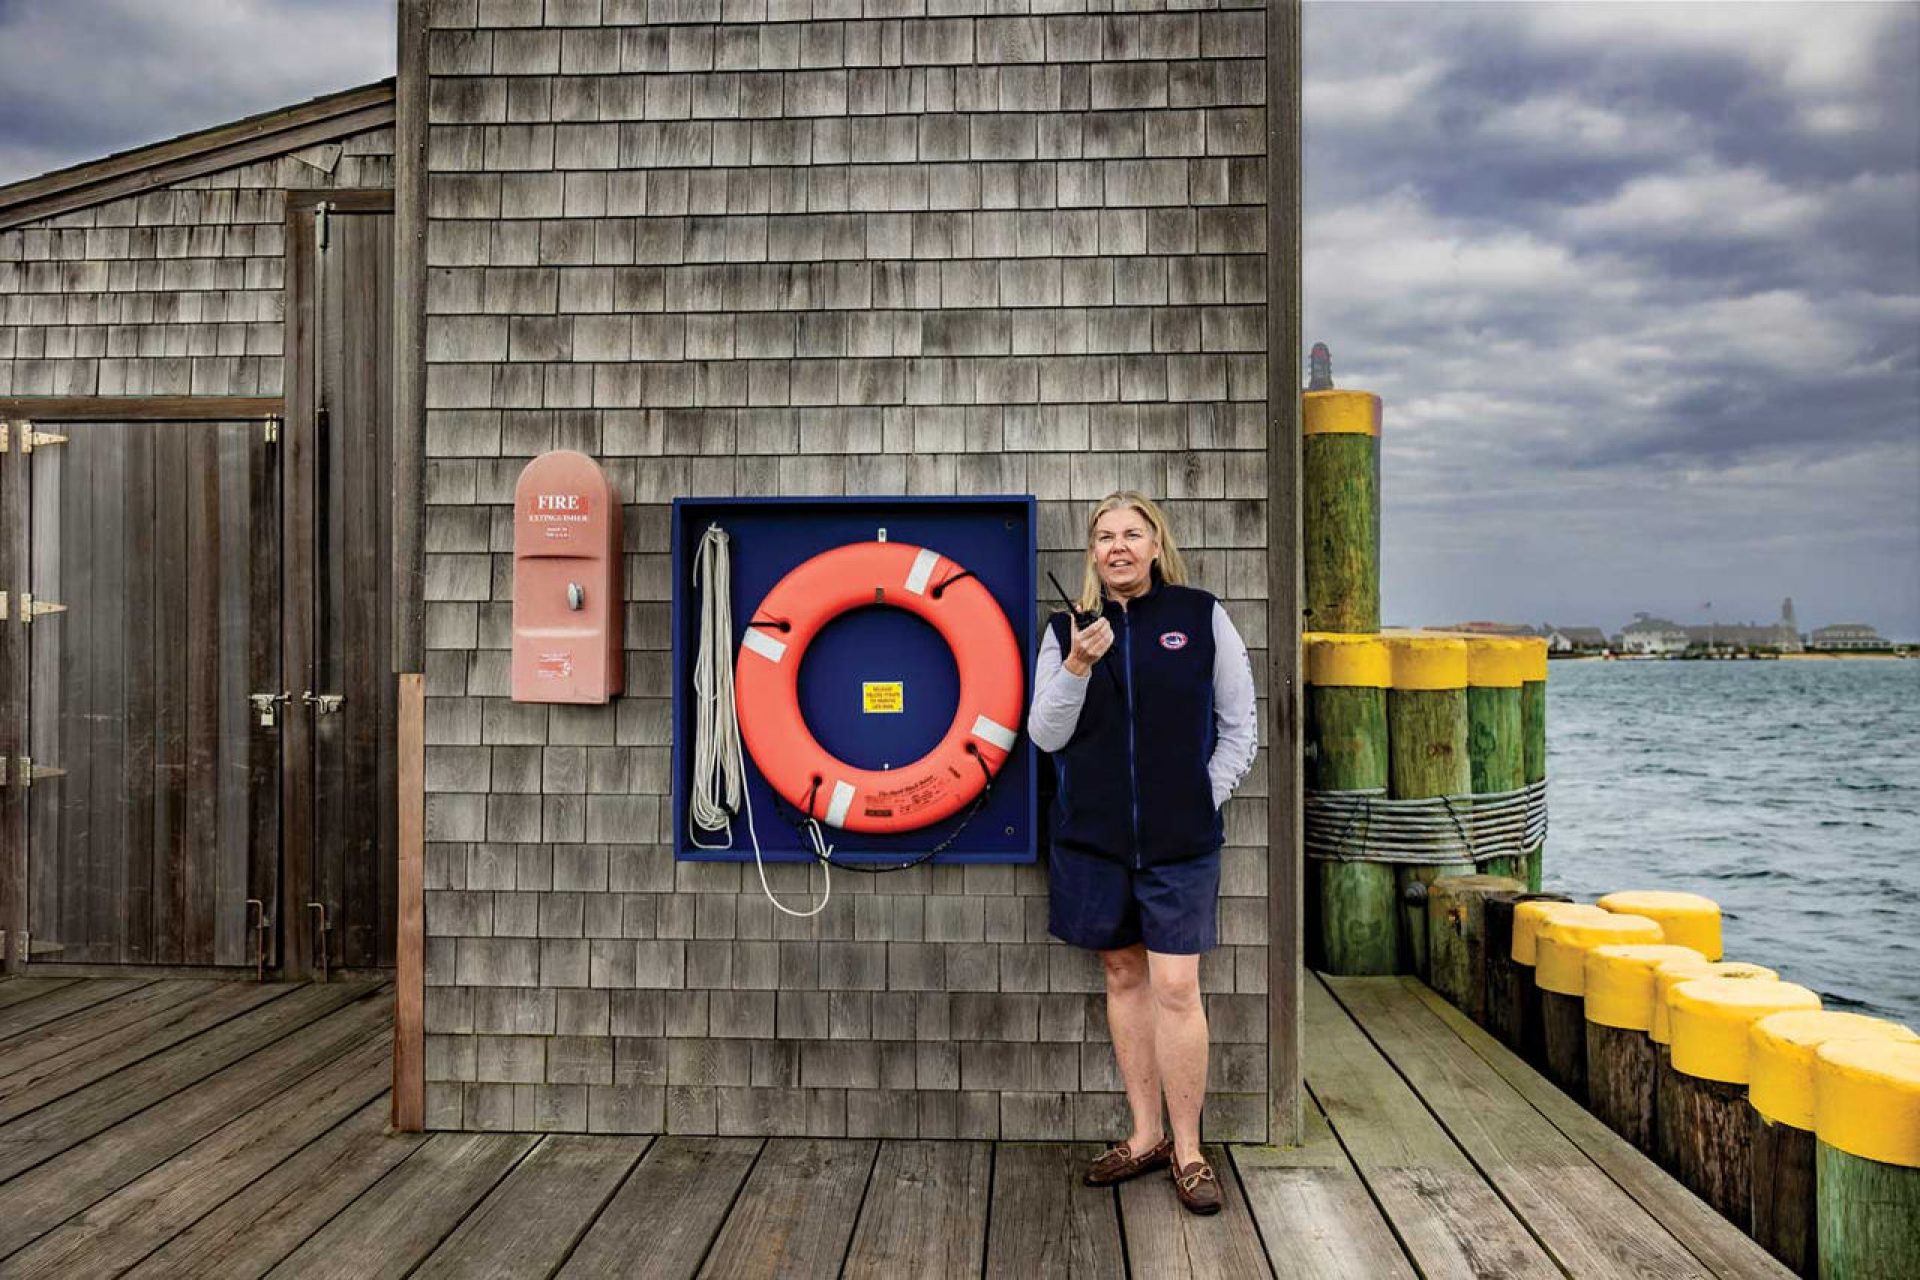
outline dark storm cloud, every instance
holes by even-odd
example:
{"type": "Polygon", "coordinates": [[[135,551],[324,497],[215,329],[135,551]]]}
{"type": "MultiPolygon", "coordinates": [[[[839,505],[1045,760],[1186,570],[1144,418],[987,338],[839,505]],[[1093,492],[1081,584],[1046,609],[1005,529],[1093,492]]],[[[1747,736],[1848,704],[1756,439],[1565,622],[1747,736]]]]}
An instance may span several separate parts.
{"type": "Polygon", "coordinates": [[[392,0],[0,0],[0,184],[388,76],[393,72],[394,21],[392,0]]]}
{"type": "Polygon", "coordinates": [[[1861,615],[1901,634],[1920,634],[1920,121],[1912,75],[1920,60],[1920,11],[1911,6],[1469,6],[1309,5],[1306,20],[1307,331],[1332,343],[1342,380],[1387,396],[1385,560],[1387,612],[1406,622],[1488,615],[1618,625],[1640,607],[1691,616],[1703,600],[1733,598],[1758,617],[1794,593],[1811,623],[1861,615]]]}

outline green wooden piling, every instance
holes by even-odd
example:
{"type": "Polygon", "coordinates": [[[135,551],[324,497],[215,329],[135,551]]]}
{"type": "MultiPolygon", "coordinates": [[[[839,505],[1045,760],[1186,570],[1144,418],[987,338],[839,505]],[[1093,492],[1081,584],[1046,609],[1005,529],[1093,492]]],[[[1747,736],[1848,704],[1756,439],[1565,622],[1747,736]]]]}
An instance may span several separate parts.
{"type": "Polygon", "coordinates": [[[1303,394],[1302,486],[1304,624],[1319,633],[1373,634],[1380,628],[1379,547],[1380,510],[1379,447],[1381,408],[1379,397],[1360,391],[1326,390],[1303,394]]]}

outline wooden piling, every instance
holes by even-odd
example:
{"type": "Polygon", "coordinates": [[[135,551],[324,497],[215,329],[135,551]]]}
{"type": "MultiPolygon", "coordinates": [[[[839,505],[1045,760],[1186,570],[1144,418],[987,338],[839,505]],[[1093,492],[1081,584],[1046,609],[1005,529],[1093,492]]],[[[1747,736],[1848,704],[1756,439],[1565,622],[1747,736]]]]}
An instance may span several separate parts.
{"type": "Polygon", "coordinates": [[[1486,943],[1487,966],[1485,1003],[1488,1031],[1515,1052],[1524,1052],[1520,1028],[1524,1025],[1525,1011],[1530,1002],[1522,993],[1533,989],[1532,965],[1519,965],[1514,959],[1515,910],[1522,901],[1571,902],[1565,894],[1521,894],[1490,894],[1484,905],[1487,936],[1486,943]]]}
{"type": "MultiPolygon", "coordinates": [[[[1472,786],[1467,744],[1467,644],[1458,638],[1394,634],[1385,638],[1390,656],[1392,685],[1387,694],[1389,762],[1389,796],[1395,800],[1466,795],[1472,786]]],[[[1416,881],[1427,885],[1440,876],[1474,873],[1471,859],[1441,864],[1427,863],[1399,867],[1397,874],[1398,895],[1402,904],[1401,953],[1414,958],[1414,972],[1425,981],[1428,975],[1420,963],[1425,949],[1425,901],[1409,906],[1408,886],[1416,881]]]]}
{"type": "Polygon", "coordinates": [[[1521,882],[1508,876],[1476,875],[1444,877],[1430,884],[1426,901],[1430,985],[1479,1024],[1487,1023],[1486,995],[1488,963],[1486,903],[1494,895],[1515,895],[1522,890],[1521,882]]]}
{"type": "MultiPolygon", "coordinates": [[[[1545,640],[1540,640],[1529,649],[1525,676],[1521,690],[1524,782],[1528,784],[1544,781],[1547,776],[1547,682],[1548,666],[1545,640]]],[[[1544,838],[1527,851],[1524,877],[1530,891],[1540,892],[1543,882],[1544,844],[1544,838]]]]}
{"type": "Polygon", "coordinates": [[[1655,1155],[1659,1164],[1677,1176],[1684,1136],[1681,1130],[1679,1080],[1672,1063],[1669,1000],[1672,989],[1685,981],[1706,977],[1719,977],[1740,980],[1772,982],[1779,978],[1776,971],[1762,966],[1738,962],[1681,959],[1660,964],[1654,971],[1654,1001],[1649,1036],[1658,1054],[1655,1113],[1655,1155]]]}
{"type": "Polygon", "coordinates": [[[1662,935],[1659,926],[1647,918],[1604,912],[1598,917],[1571,917],[1565,912],[1544,922],[1537,936],[1535,980],[1541,992],[1542,1036],[1547,1075],[1568,1094],[1584,1104],[1587,1098],[1587,1062],[1585,1000],[1586,953],[1595,947],[1612,944],[1659,944],[1662,935]]]}
{"type": "MultiPolygon", "coordinates": [[[[1530,646],[1518,638],[1468,636],[1468,748],[1471,790],[1476,796],[1518,790],[1525,784],[1522,688],[1530,646]]],[[[1524,854],[1485,859],[1479,867],[1487,875],[1511,877],[1525,874],[1524,854]]]]}
{"type": "MultiPolygon", "coordinates": [[[[1306,789],[1310,792],[1386,791],[1389,779],[1386,699],[1391,673],[1387,649],[1376,636],[1314,634],[1305,637],[1306,731],[1303,751],[1306,789]]],[[[1400,972],[1395,868],[1386,862],[1315,857],[1310,861],[1316,884],[1317,927],[1314,932],[1317,965],[1335,975],[1386,975],[1400,972]]]]}
{"type": "Polygon", "coordinates": [[[1598,900],[1598,905],[1612,912],[1639,915],[1651,919],[1660,925],[1666,942],[1690,948],[1707,961],[1719,961],[1722,955],[1721,909],[1712,899],[1692,893],[1651,890],[1611,892],[1598,900]]]}
{"type": "Polygon", "coordinates": [[[1305,627],[1317,633],[1374,634],[1380,630],[1379,549],[1381,400],[1362,390],[1307,391],[1303,397],[1301,468],[1303,607],[1305,627]]]}
{"type": "Polygon", "coordinates": [[[1817,1049],[1815,1067],[1816,1166],[1819,1270],[1825,1280],[1893,1280],[1911,1276],[1920,1252],[1920,1045],[1877,1039],[1828,1042],[1817,1049]]]}
{"type": "Polygon", "coordinates": [[[1611,944],[1593,947],[1586,955],[1585,1028],[1588,1107],[1603,1121],[1649,1156],[1656,1151],[1655,1132],[1659,1055],[1650,1035],[1656,966],[1667,961],[1704,958],[1689,947],[1667,944],[1611,944]]]}
{"type": "Polygon", "coordinates": [[[1548,920],[1562,918],[1598,918],[1609,914],[1591,904],[1576,903],[1546,895],[1531,896],[1516,907],[1511,954],[1515,967],[1516,1000],[1512,1011],[1518,1051],[1533,1067],[1545,1073],[1546,1061],[1542,997],[1536,979],[1538,933],[1548,920]]]}
{"type": "Polygon", "coordinates": [[[1832,1011],[1787,1011],[1756,1020],[1749,1033],[1749,1099],[1751,1119],[1753,1237],[1775,1257],[1804,1277],[1818,1274],[1816,1179],[1816,1060],[1821,1045],[1853,1040],[1920,1041],[1911,1029],[1883,1019],[1832,1011]]]}
{"type": "Polygon", "coordinates": [[[1793,983],[1697,977],[1674,986],[1668,997],[1676,1114],[1677,1177],[1724,1216],[1750,1233],[1752,1225],[1752,1126],[1746,1094],[1750,1070],[1750,1035],[1752,1024],[1771,1013],[1820,1008],[1817,994],[1793,983]]]}

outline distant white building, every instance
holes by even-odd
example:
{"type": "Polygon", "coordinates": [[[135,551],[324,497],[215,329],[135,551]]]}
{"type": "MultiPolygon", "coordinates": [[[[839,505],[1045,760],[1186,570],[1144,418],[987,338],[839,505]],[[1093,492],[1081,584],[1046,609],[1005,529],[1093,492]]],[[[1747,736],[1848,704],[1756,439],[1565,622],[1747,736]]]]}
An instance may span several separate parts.
{"type": "Polygon", "coordinates": [[[1608,649],[1608,640],[1601,628],[1589,626],[1566,626],[1547,628],[1548,649],[1550,653],[1567,654],[1585,652],[1600,652],[1608,649]]]}
{"type": "Polygon", "coordinates": [[[1621,648],[1624,653],[1635,654],[1661,655],[1682,653],[1689,647],[1690,639],[1686,628],[1676,623],[1642,613],[1621,632],[1621,648]]]}
{"type": "Polygon", "coordinates": [[[1816,651],[1856,651],[1867,650],[1878,651],[1891,650],[1895,647],[1893,642],[1881,637],[1871,625],[1860,623],[1841,623],[1815,629],[1811,634],[1807,647],[1816,651]]]}

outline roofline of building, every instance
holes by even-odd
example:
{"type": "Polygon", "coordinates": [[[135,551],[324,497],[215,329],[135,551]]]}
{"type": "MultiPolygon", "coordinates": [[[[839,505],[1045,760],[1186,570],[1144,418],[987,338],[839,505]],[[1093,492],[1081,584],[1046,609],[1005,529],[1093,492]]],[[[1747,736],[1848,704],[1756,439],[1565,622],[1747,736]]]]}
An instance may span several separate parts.
{"type": "Polygon", "coordinates": [[[390,78],[127,151],[0,187],[0,231],[160,188],[198,177],[394,123],[395,81],[390,78]]]}

